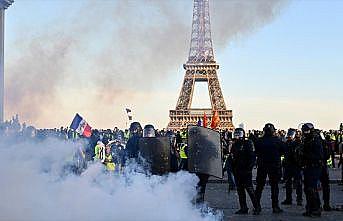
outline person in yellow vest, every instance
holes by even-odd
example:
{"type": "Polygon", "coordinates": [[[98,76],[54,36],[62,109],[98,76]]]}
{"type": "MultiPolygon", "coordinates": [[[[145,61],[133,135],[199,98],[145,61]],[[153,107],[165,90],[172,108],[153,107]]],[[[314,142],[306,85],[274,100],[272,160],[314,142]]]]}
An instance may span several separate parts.
{"type": "Polygon", "coordinates": [[[332,158],[329,158],[327,161],[327,165],[330,169],[331,168],[333,167],[333,163],[332,158]]]}
{"type": "Polygon", "coordinates": [[[187,155],[188,149],[187,144],[183,143],[181,143],[180,148],[179,154],[180,156],[181,161],[180,164],[179,169],[182,170],[188,170],[188,159],[187,155]]]}
{"type": "Polygon", "coordinates": [[[334,134],[330,134],[332,135],[328,135],[324,138],[326,139],[326,143],[328,150],[329,158],[327,162],[329,167],[332,168],[332,167],[335,168],[335,141],[336,139],[334,134]]]}
{"type": "Polygon", "coordinates": [[[182,142],[187,143],[187,131],[185,130],[183,130],[180,135],[181,135],[182,142]]]}
{"type": "Polygon", "coordinates": [[[94,155],[95,153],[94,160],[101,160],[103,159],[104,151],[105,146],[104,145],[101,141],[98,141],[94,149],[94,155]]]}
{"type": "Polygon", "coordinates": [[[113,162],[113,158],[111,152],[111,148],[108,144],[108,146],[106,146],[105,151],[105,155],[104,162],[103,162],[105,165],[107,170],[110,171],[114,171],[115,169],[115,163],[113,162]]]}
{"type": "Polygon", "coordinates": [[[124,141],[125,143],[129,140],[130,134],[128,129],[125,129],[124,136],[124,141]]]}

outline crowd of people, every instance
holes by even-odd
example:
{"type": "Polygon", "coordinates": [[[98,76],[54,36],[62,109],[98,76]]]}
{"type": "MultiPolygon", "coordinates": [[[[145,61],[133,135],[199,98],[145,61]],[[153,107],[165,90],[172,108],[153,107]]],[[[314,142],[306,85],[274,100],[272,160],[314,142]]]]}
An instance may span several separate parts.
{"type": "MultiPolygon", "coordinates": [[[[303,124],[300,129],[276,130],[273,124],[267,123],[262,131],[256,130],[246,131],[242,128],[237,128],[233,131],[226,130],[220,131],[222,152],[223,171],[227,172],[229,184],[229,190],[237,190],[240,207],[236,214],[247,214],[249,210],[246,201],[246,193],[248,193],[254,207],[253,213],[257,215],[261,212],[261,198],[268,175],[270,188],[273,213],[282,213],[279,201],[279,181],[285,182],[286,197],[280,204],[287,205],[292,205],[293,201],[292,196],[293,186],[296,191],[296,204],[300,206],[303,202],[303,191],[305,194],[306,204],[304,216],[317,217],[321,215],[322,210],[328,211],[332,209],[330,203],[329,167],[342,167],[342,185],[343,183],[343,162],[342,158],[343,132],[343,124],[340,130],[321,131],[317,129],[310,123],[303,124]],[[254,189],[252,174],[253,168],[257,168],[256,186],[254,189]],[[323,206],[321,206],[319,194],[319,184],[323,193],[323,206]]],[[[155,129],[152,125],[146,125],[143,129],[138,122],[132,123],[129,129],[120,130],[119,128],[101,130],[93,129],[91,137],[84,137],[68,127],[49,129],[37,129],[19,122],[18,115],[0,125],[0,137],[14,137],[19,140],[31,139],[38,142],[48,138],[54,138],[74,142],[82,139],[84,146],[81,151],[83,161],[82,168],[75,169],[80,173],[87,165],[83,162],[94,161],[101,161],[108,171],[119,171],[124,167],[127,160],[133,158],[138,158],[139,153],[138,142],[141,137],[168,137],[170,142],[170,173],[188,169],[188,163],[187,130],[175,131],[155,129]]],[[[197,174],[200,180],[198,184],[199,190],[198,202],[203,202],[208,176],[203,177],[197,174]]]]}
{"type": "Polygon", "coordinates": [[[324,132],[315,129],[312,123],[307,123],[302,126],[301,130],[289,129],[287,133],[282,131],[277,132],[272,124],[266,124],[263,131],[263,135],[259,136],[259,132],[248,134],[249,139],[245,139],[245,131],[239,128],[235,130],[233,143],[230,151],[231,157],[229,161],[231,165],[228,174],[232,173],[236,183],[241,209],[236,213],[243,214],[248,212],[245,196],[245,191],[247,191],[254,206],[254,213],[258,214],[261,211],[260,202],[261,197],[268,175],[271,188],[271,196],[273,213],[278,213],[282,212],[279,203],[279,188],[278,184],[282,177],[286,185],[286,199],[281,203],[284,205],[292,205],[292,196],[293,184],[296,190],[296,203],[301,207],[303,199],[303,189],[306,197],[306,212],[302,215],[306,216],[317,217],[321,215],[321,211],[331,211],[330,198],[329,172],[328,167],[333,165],[335,159],[336,143],[340,156],[340,163],[342,160],[342,131],[331,132],[324,132]],[[252,168],[257,165],[256,186],[255,191],[252,182],[252,168]],[[323,207],[321,204],[318,189],[320,184],[323,192],[323,207]]]}

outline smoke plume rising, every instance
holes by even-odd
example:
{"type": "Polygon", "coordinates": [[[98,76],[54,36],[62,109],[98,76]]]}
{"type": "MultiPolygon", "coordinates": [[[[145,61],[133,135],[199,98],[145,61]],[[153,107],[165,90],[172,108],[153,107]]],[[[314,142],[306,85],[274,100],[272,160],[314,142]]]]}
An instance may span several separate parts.
{"type": "MultiPolygon", "coordinates": [[[[189,48],[192,14],[192,1],[163,1],[159,0],[107,1],[97,2],[92,0],[85,2],[78,12],[70,15],[68,11],[63,12],[68,16],[57,19],[44,27],[28,29],[26,33],[18,33],[15,45],[11,45],[11,51],[14,51],[6,62],[6,111],[8,115],[18,113],[26,120],[41,126],[46,125],[52,114],[55,122],[66,123],[66,116],[62,111],[68,112],[67,116],[71,116],[82,109],[88,113],[94,112],[94,106],[101,106],[135,104],[141,109],[145,104],[136,96],[142,93],[150,93],[154,88],[163,87],[169,84],[180,65],[186,61],[189,48]]],[[[210,0],[213,43],[217,53],[233,39],[251,32],[273,20],[284,6],[286,1],[280,0],[254,0],[238,1],[210,0]]],[[[98,115],[108,113],[109,107],[105,110],[98,115]]],[[[114,115],[118,115],[118,110],[114,110],[114,115]]],[[[93,122],[101,119],[94,117],[93,122]]],[[[178,92],[174,93],[177,97],[178,92]]]]}

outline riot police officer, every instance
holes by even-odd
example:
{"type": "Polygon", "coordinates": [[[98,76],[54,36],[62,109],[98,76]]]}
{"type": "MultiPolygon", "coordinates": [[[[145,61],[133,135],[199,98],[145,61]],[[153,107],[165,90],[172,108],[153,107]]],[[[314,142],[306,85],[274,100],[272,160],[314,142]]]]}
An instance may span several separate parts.
{"type": "Polygon", "coordinates": [[[279,201],[278,197],[279,193],[279,189],[278,184],[280,180],[281,176],[281,156],[285,150],[285,145],[279,138],[274,135],[276,130],[273,124],[269,123],[265,125],[264,130],[264,135],[256,141],[257,169],[257,175],[256,179],[257,183],[256,190],[256,195],[258,203],[260,203],[261,196],[265,185],[267,175],[268,175],[271,188],[271,194],[273,213],[280,213],[284,211],[279,207],[279,201]]]}
{"type": "Polygon", "coordinates": [[[221,140],[220,133],[216,131],[203,127],[195,126],[188,126],[187,131],[186,137],[188,137],[187,144],[188,149],[187,153],[188,167],[189,171],[196,174],[199,179],[197,186],[198,192],[195,201],[197,203],[203,203],[205,194],[206,186],[208,182],[209,176],[214,176],[222,179],[222,153],[221,140]]]}
{"type": "Polygon", "coordinates": [[[129,158],[136,158],[138,157],[139,147],[139,140],[141,136],[142,138],[142,128],[139,122],[132,122],[129,129],[130,133],[130,137],[127,142],[125,152],[126,150],[126,157],[129,158]]]}
{"type": "Polygon", "coordinates": [[[318,190],[318,185],[320,178],[322,170],[324,157],[323,154],[323,145],[322,140],[319,135],[315,133],[314,127],[312,123],[307,123],[302,126],[303,139],[302,156],[302,160],[304,168],[304,190],[306,197],[306,212],[302,214],[305,216],[316,217],[321,216],[320,201],[318,190]]]}
{"type": "Polygon", "coordinates": [[[139,156],[140,156],[138,161],[148,174],[158,175],[162,175],[166,173],[170,172],[170,161],[171,143],[169,137],[165,136],[158,136],[153,125],[149,124],[144,127],[143,133],[143,137],[139,138],[138,145],[139,156]]]}
{"type": "Polygon", "coordinates": [[[145,125],[143,132],[143,137],[153,137],[157,136],[155,134],[155,130],[153,125],[149,124],[147,125],[145,125]]]}
{"type": "Polygon", "coordinates": [[[252,202],[254,207],[254,214],[259,214],[261,209],[256,198],[252,182],[252,170],[256,160],[254,150],[254,146],[251,140],[245,140],[245,131],[241,128],[237,128],[234,132],[234,138],[231,150],[232,158],[232,167],[235,178],[237,189],[238,197],[239,195],[240,210],[237,211],[236,214],[248,214],[248,209],[246,201],[246,195],[245,191],[247,191],[252,202]]]}
{"type": "Polygon", "coordinates": [[[302,205],[302,183],[301,168],[296,159],[296,156],[297,148],[299,148],[301,144],[301,140],[299,134],[297,138],[296,137],[296,130],[291,128],[287,131],[286,149],[284,162],[285,166],[285,171],[286,193],[286,197],[285,201],[282,202],[283,205],[291,205],[292,203],[292,197],[293,181],[294,181],[296,188],[296,193],[297,197],[296,199],[298,207],[302,205]]]}
{"type": "Polygon", "coordinates": [[[327,162],[330,158],[331,152],[330,154],[331,150],[330,149],[331,147],[329,143],[322,140],[323,142],[323,158],[324,156],[322,167],[322,171],[320,177],[320,181],[322,186],[323,202],[324,200],[323,209],[325,211],[331,211],[332,209],[330,205],[330,184],[329,173],[328,169],[327,162]]]}

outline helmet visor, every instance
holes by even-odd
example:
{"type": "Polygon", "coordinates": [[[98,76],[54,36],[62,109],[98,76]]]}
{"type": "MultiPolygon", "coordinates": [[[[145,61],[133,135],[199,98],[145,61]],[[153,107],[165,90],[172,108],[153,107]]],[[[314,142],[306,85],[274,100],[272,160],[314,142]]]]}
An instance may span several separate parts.
{"type": "Polygon", "coordinates": [[[244,136],[244,132],[241,130],[237,130],[239,131],[235,131],[234,134],[234,138],[238,139],[239,138],[243,138],[244,136]]]}

